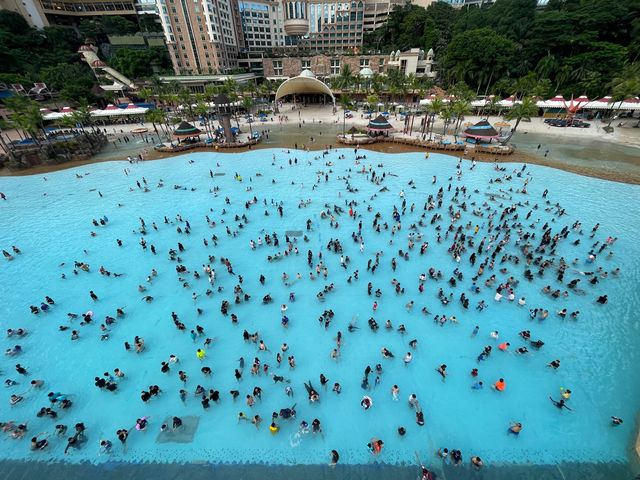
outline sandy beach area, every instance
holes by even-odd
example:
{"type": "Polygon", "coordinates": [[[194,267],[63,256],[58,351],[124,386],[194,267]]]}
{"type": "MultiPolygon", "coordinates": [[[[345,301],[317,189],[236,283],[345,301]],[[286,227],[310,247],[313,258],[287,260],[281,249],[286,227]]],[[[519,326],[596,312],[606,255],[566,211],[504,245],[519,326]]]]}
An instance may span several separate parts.
{"type": "MultiPolygon", "coordinates": [[[[283,104],[278,113],[268,117],[266,122],[252,122],[253,131],[281,131],[278,136],[272,133],[275,140],[252,148],[293,148],[296,143],[300,149],[321,150],[329,145],[339,146],[334,134],[326,135],[327,131],[338,132],[353,127],[365,129],[369,120],[363,112],[353,112],[353,117],[345,120],[341,108],[334,113],[331,106],[296,106],[292,104],[283,104]],[[299,135],[295,128],[300,126],[307,131],[325,131],[325,135],[311,142],[291,140],[286,132],[299,135]]],[[[159,141],[166,141],[166,134],[159,139],[155,134],[152,124],[134,124],[106,126],[110,141],[114,145],[110,151],[103,152],[91,159],[69,162],[57,165],[43,165],[21,170],[0,169],[0,176],[8,176],[40,174],[105,161],[125,160],[128,155],[136,156],[146,150],[145,160],[161,159],[181,154],[162,153],[153,150],[153,145],[159,141]],[[143,126],[148,128],[149,143],[137,142],[123,143],[124,135],[132,139],[131,130],[143,126]]],[[[608,122],[592,121],[590,128],[558,128],[547,125],[542,118],[535,118],[528,122],[521,122],[518,128],[520,135],[529,133],[543,135],[551,140],[558,139],[569,142],[573,139],[615,143],[640,148],[640,128],[633,128],[638,119],[625,119],[613,122],[614,130],[611,134],[603,131],[608,122]]],[[[512,155],[497,158],[492,155],[475,155],[475,160],[487,162],[524,162],[557,168],[583,175],[627,183],[640,184],[640,161],[637,174],[621,173],[583,166],[560,163],[551,158],[517,149],[512,155]]],[[[392,143],[379,143],[360,147],[364,149],[389,153],[424,152],[423,148],[392,143]]],[[[388,119],[398,135],[403,135],[404,124],[400,115],[391,112],[388,119]]],[[[420,117],[416,117],[413,123],[413,130],[410,136],[416,138],[421,137],[420,117]]],[[[244,135],[249,133],[249,126],[244,117],[239,117],[238,122],[244,135]]],[[[442,136],[444,127],[440,119],[435,122],[434,135],[442,136]]],[[[475,123],[484,117],[468,116],[463,123],[475,123]]],[[[16,131],[7,131],[6,135],[11,139],[18,138],[16,131]]],[[[503,121],[502,117],[492,116],[488,119],[492,123],[503,121]]],[[[189,150],[189,152],[203,151],[208,152],[214,151],[208,148],[189,150]]],[[[463,152],[446,152],[450,155],[464,157],[463,152]]],[[[246,149],[229,149],[229,153],[241,152],[246,149]]],[[[448,134],[454,133],[450,127],[448,134]]],[[[235,119],[231,124],[236,125],[235,119]]]]}

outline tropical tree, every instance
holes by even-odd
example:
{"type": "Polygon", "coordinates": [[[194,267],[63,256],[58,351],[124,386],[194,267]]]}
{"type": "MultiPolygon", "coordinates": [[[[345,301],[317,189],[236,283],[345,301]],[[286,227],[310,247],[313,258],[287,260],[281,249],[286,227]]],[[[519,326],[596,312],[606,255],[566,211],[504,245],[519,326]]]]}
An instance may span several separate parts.
{"type": "Polygon", "coordinates": [[[511,139],[515,133],[521,121],[529,122],[533,116],[537,114],[538,110],[535,99],[532,97],[524,97],[521,103],[517,103],[503,116],[507,120],[515,120],[516,122],[508,137],[503,141],[503,145],[506,145],[511,139]]]}
{"type": "Polygon", "coordinates": [[[453,116],[455,119],[454,137],[455,135],[456,137],[463,120],[467,114],[468,116],[472,111],[471,103],[466,100],[456,100],[451,104],[451,108],[453,116]]]}
{"type": "Polygon", "coordinates": [[[207,102],[212,102],[219,92],[219,88],[217,85],[213,84],[207,84],[204,88],[204,96],[207,102]]]}
{"type": "Polygon", "coordinates": [[[428,118],[427,127],[429,131],[429,141],[431,141],[435,122],[435,117],[440,114],[444,107],[444,101],[440,98],[435,98],[428,106],[427,110],[428,112],[428,118]]]}
{"type": "Polygon", "coordinates": [[[379,103],[379,98],[376,94],[371,94],[366,97],[366,103],[372,111],[373,109],[377,107],[378,101],[379,103]]]}
{"type": "Polygon", "coordinates": [[[235,80],[231,78],[227,78],[222,85],[221,90],[231,99],[233,95],[237,100],[239,89],[239,85],[235,80]]]}
{"type": "Polygon", "coordinates": [[[149,103],[153,101],[154,99],[154,92],[151,88],[145,87],[138,90],[138,97],[143,99],[145,102],[149,103]]]}
{"type": "Polygon", "coordinates": [[[372,92],[379,97],[380,97],[380,95],[383,90],[385,84],[385,80],[383,76],[378,73],[374,73],[374,74],[371,79],[370,84],[372,92]]]}
{"type": "Polygon", "coordinates": [[[346,116],[347,110],[351,109],[353,105],[353,101],[348,95],[344,94],[342,94],[339,99],[339,103],[343,110],[343,135],[347,134],[346,133],[346,116]]]}
{"type": "MultiPolygon", "coordinates": [[[[85,133],[84,126],[89,126],[94,131],[92,118],[88,102],[85,98],[80,98],[78,106],[72,114],[71,117],[74,121],[76,125],[79,125],[82,132],[85,133]]],[[[89,142],[92,143],[92,142],[89,138],[89,142]]]]}
{"type": "MultiPolygon", "coordinates": [[[[251,97],[245,96],[242,99],[242,106],[249,116],[251,116],[254,103],[253,99],[251,97]]],[[[252,123],[251,118],[249,118],[249,122],[250,133],[253,138],[253,136],[252,123]]]]}
{"type": "Polygon", "coordinates": [[[351,69],[350,65],[346,64],[342,67],[339,75],[335,78],[335,84],[337,88],[344,92],[349,91],[351,87],[355,81],[355,77],[351,69]]]}
{"type": "Polygon", "coordinates": [[[640,63],[635,63],[625,67],[621,73],[621,74],[613,78],[609,85],[612,90],[612,105],[618,102],[618,107],[611,112],[608,126],[609,128],[615,117],[614,112],[620,109],[621,104],[624,99],[640,95],[640,63]]]}
{"type": "Polygon", "coordinates": [[[164,93],[159,96],[159,99],[164,105],[169,107],[171,111],[175,113],[176,109],[179,104],[180,100],[178,96],[174,93],[164,93]]]}
{"type": "Polygon", "coordinates": [[[498,103],[501,99],[497,95],[493,95],[489,97],[485,97],[486,102],[485,103],[481,110],[481,116],[484,116],[485,111],[487,120],[491,113],[495,112],[499,109],[498,103]]]}
{"type": "Polygon", "coordinates": [[[186,111],[189,119],[192,119],[194,115],[192,104],[193,96],[190,90],[186,88],[182,88],[178,94],[178,98],[184,110],[182,111],[186,111]]]}
{"type": "MultiPolygon", "coordinates": [[[[160,133],[158,131],[156,124],[160,124],[161,126],[166,123],[166,117],[164,111],[156,108],[157,109],[151,109],[147,111],[145,115],[145,119],[147,122],[151,122],[153,127],[156,134],[160,137],[160,133]]],[[[167,131],[165,125],[165,134],[167,131]]]]}
{"type": "Polygon", "coordinates": [[[37,146],[41,147],[39,139],[39,134],[42,130],[43,120],[40,110],[40,105],[36,102],[26,97],[16,95],[8,98],[4,101],[5,105],[10,112],[9,118],[10,124],[24,133],[25,137],[30,137],[37,146]]]}
{"type": "Polygon", "coordinates": [[[444,123],[443,131],[443,135],[445,135],[454,115],[451,105],[452,104],[448,104],[441,110],[439,114],[444,123]]]}

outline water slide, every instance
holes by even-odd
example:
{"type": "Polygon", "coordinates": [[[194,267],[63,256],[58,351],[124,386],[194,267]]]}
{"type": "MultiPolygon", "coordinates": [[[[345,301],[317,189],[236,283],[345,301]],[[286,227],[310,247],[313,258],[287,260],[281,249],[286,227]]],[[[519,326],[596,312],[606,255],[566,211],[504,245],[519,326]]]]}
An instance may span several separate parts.
{"type": "MultiPolygon", "coordinates": [[[[98,80],[101,80],[100,75],[105,76],[114,81],[114,85],[118,83],[130,89],[134,89],[136,88],[133,82],[125,76],[116,70],[106,65],[103,61],[98,58],[95,47],[87,45],[80,46],[79,52],[83,57],[83,58],[92,69],[98,80]]],[[[113,86],[109,85],[103,86],[100,87],[106,90],[113,90],[113,86]]],[[[118,91],[123,87],[119,87],[118,91]]]]}

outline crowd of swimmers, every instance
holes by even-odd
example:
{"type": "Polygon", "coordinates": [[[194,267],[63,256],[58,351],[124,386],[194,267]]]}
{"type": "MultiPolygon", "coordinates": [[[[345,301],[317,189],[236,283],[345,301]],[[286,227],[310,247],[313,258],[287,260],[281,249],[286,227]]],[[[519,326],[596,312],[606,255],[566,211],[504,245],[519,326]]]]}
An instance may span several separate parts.
{"type": "MultiPolygon", "coordinates": [[[[314,252],[310,247],[305,255],[297,239],[289,234],[265,233],[248,241],[252,252],[263,248],[284,249],[264,256],[270,263],[288,256],[301,257],[300,270],[308,268],[308,275],[282,273],[281,282],[288,288],[305,279],[328,282],[317,291],[316,299],[324,310],[317,320],[327,331],[334,320],[334,311],[328,306],[330,295],[338,286],[328,279],[344,272],[348,284],[355,284],[361,276],[367,275],[366,295],[372,299],[368,328],[374,332],[381,328],[374,316],[387,290],[373,283],[385,257],[394,273],[401,270],[401,263],[417,258],[428,264],[428,253],[434,243],[448,245],[447,252],[456,267],[447,275],[444,266],[429,266],[411,286],[394,278],[389,289],[397,295],[434,290],[434,282],[441,282],[434,299],[443,307],[455,302],[478,315],[492,302],[509,302],[524,310],[527,299],[516,294],[521,280],[509,274],[509,265],[522,266],[525,280],[533,281],[552,271],[561,287],[544,286],[541,292],[553,300],[568,302],[572,295],[593,295],[594,304],[608,304],[608,294],[587,292],[578,286],[583,279],[595,289],[606,279],[621,274],[618,268],[608,271],[595,265],[600,258],[611,258],[616,239],[595,240],[600,224],[595,225],[588,235],[593,241],[584,258],[591,271],[579,271],[580,257],[570,260],[558,255],[558,249],[565,239],[576,248],[585,237],[580,221],[560,228],[566,214],[562,205],[549,202],[546,190],[540,200],[514,200],[515,193],[526,196],[530,179],[525,166],[510,173],[496,166],[497,176],[489,181],[493,188],[485,201],[475,201],[466,186],[455,186],[453,176],[439,186],[434,175],[431,188],[423,197],[422,214],[404,224],[407,213],[420,212],[420,205],[408,202],[404,190],[400,191],[397,203],[387,214],[373,211],[373,204],[352,199],[343,206],[327,203],[321,208],[319,224],[309,219],[305,223],[306,233],[323,226],[331,227],[332,237],[314,252]],[[363,209],[368,212],[373,233],[387,233],[389,249],[368,254],[363,222],[366,218],[363,209]],[[344,254],[349,238],[362,258],[368,259],[365,272],[352,268],[353,257],[344,254]],[[349,219],[355,227],[346,238],[339,238],[336,233],[349,219]],[[553,219],[539,226],[535,212],[545,210],[553,219]],[[458,265],[466,261],[475,272],[467,279],[458,265]],[[472,306],[470,296],[486,291],[491,293],[472,306]],[[462,213],[471,211],[478,221],[462,223],[462,213]],[[454,289],[464,283],[470,287],[456,298],[454,289]],[[401,244],[400,234],[407,230],[406,247],[401,244]],[[341,268],[329,272],[334,257],[341,268]],[[523,184],[518,188],[506,188],[509,181],[523,184]],[[445,192],[451,196],[450,205],[445,205],[445,192]],[[506,250],[514,245],[518,253],[506,250]]],[[[241,321],[233,306],[252,300],[242,272],[235,272],[231,259],[209,255],[198,269],[186,266],[182,257],[192,231],[190,222],[177,215],[173,221],[164,216],[164,223],[184,238],[168,251],[181,287],[190,289],[191,281],[207,278],[206,297],[227,292],[217,279],[216,264],[237,282],[228,298],[220,301],[220,313],[236,324],[241,321]]],[[[490,343],[483,347],[470,371],[470,389],[481,390],[485,384],[480,378],[480,367],[497,351],[528,355],[531,349],[540,350],[546,343],[526,329],[518,333],[523,345],[515,347],[496,330],[489,333],[490,343]]],[[[205,364],[208,350],[216,339],[208,337],[202,325],[188,328],[173,311],[170,319],[179,331],[189,331],[204,378],[210,377],[213,369],[205,364]]],[[[236,227],[225,224],[228,237],[236,237],[250,221],[249,211],[261,202],[266,216],[271,208],[282,218],[286,212],[286,203],[254,197],[244,204],[245,214],[235,216],[236,227]]],[[[254,346],[259,355],[273,354],[278,368],[285,359],[291,371],[296,368],[296,359],[285,342],[273,353],[259,333],[243,330],[243,341],[254,346]]],[[[180,368],[178,393],[182,402],[195,395],[205,410],[222,401],[221,392],[198,385],[190,392],[187,388],[188,374],[180,368]]],[[[52,436],[45,432],[31,434],[27,422],[4,421],[1,429],[15,439],[31,436],[31,450],[47,450],[52,436]]],[[[375,408],[369,375],[375,375],[373,386],[380,385],[383,368],[381,364],[366,366],[360,386],[365,392],[359,403],[363,411],[375,408]]],[[[47,396],[50,406],[41,408],[35,416],[58,419],[58,411],[70,409],[74,403],[70,394],[52,391],[47,396]]],[[[291,380],[272,372],[269,365],[256,356],[250,363],[250,375],[265,375],[284,386],[287,397],[295,396],[291,380]]],[[[77,423],[72,437],[63,423],[55,426],[56,436],[66,438],[65,454],[87,443],[84,423],[77,423]]],[[[283,423],[297,419],[297,402],[272,412],[267,431],[278,436],[283,423]]],[[[95,376],[94,385],[102,391],[116,392],[126,375],[120,368],[95,376]]],[[[440,327],[460,323],[454,314],[433,313],[411,300],[404,305],[408,313],[416,308],[440,327]]],[[[351,168],[345,176],[338,176],[331,170],[319,172],[314,188],[334,178],[343,183],[347,193],[358,193],[351,168]]],[[[158,255],[147,228],[160,229],[154,221],[149,225],[141,216],[135,231],[141,249],[158,255]]],[[[356,164],[362,165],[362,181],[381,186],[388,176],[382,164],[366,169],[356,149],[356,164]]],[[[331,386],[326,375],[319,373],[320,390],[309,380],[303,383],[310,404],[321,402],[321,392],[331,386]]],[[[110,332],[125,315],[124,307],[108,314],[100,325],[101,340],[108,341],[110,332]]],[[[132,430],[143,431],[149,427],[150,417],[142,417],[131,427],[118,429],[114,435],[124,447],[132,430]]],[[[439,448],[435,454],[444,461],[456,466],[463,463],[463,453],[457,449],[439,448]]],[[[318,417],[309,422],[300,420],[297,434],[323,435],[323,425],[318,417]]],[[[571,388],[561,388],[559,398],[549,397],[552,406],[570,413],[571,388]]],[[[29,307],[32,315],[44,315],[58,305],[49,295],[29,307]]],[[[137,290],[149,304],[155,299],[149,293],[159,272],[154,268],[137,290]]],[[[418,426],[425,426],[425,412],[414,392],[407,399],[418,426]]],[[[407,350],[398,355],[406,368],[412,363],[420,339],[407,339],[407,350]]],[[[549,310],[540,304],[529,309],[528,317],[541,323],[550,320],[549,310]]],[[[139,391],[144,404],[166,391],[153,383],[139,391]]],[[[163,375],[179,368],[179,358],[171,353],[158,367],[163,375]]],[[[145,339],[138,336],[124,343],[125,349],[142,355],[145,351],[145,339]]],[[[374,457],[383,454],[386,443],[378,438],[371,438],[366,447],[374,457]]],[[[257,386],[243,398],[248,409],[261,400],[264,390],[257,386]]],[[[581,312],[564,306],[555,312],[558,318],[577,321],[581,312]]],[[[337,361],[343,348],[343,331],[338,331],[329,358],[337,361]]],[[[239,411],[238,422],[249,422],[259,430],[263,417],[239,411]]],[[[506,423],[506,433],[518,437],[525,427],[519,420],[506,423]]],[[[508,381],[500,376],[488,383],[499,394],[507,390],[508,381]]],[[[161,423],[160,431],[185,428],[181,418],[173,415],[171,424],[161,423]]],[[[433,368],[443,383],[451,375],[447,365],[439,362],[433,368]]],[[[5,335],[18,341],[29,333],[25,328],[8,328],[5,335]]],[[[287,303],[280,305],[281,326],[288,329],[294,320],[287,315],[287,303]]],[[[406,323],[395,326],[390,319],[382,323],[385,329],[407,335],[406,323]]],[[[99,441],[100,453],[112,453],[113,441],[105,437],[99,441]]],[[[242,356],[233,374],[239,383],[244,376],[245,360],[242,356]]],[[[91,271],[89,263],[74,261],[73,274],[91,271]]],[[[18,342],[4,353],[11,358],[25,354],[18,342]]],[[[30,379],[30,393],[43,389],[46,380],[30,379]]],[[[11,251],[1,250],[9,262],[23,252],[13,245],[11,251]]],[[[383,359],[391,362],[397,356],[385,346],[379,351],[383,359]]],[[[16,363],[14,372],[23,377],[32,377],[26,366],[16,363]]],[[[105,215],[91,222],[93,227],[109,227],[109,219],[105,215]]],[[[191,294],[198,317],[204,313],[197,292],[191,294]]],[[[94,311],[85,311],[80,326],[93,324],[94,311]]],[[[470,457],[472,468],[483,468],[484,462],[478,455],[470,457]]],[[[20,403],[28,392],[10,395],[11,406],[20,403]]],[[[560,369],[561,359],[551,359],[544,363],[552,370],[560,369]]],[[[330,465],[337,465],[341,456],[336,449],[330,451],[330,465]]],[[[101,302],[97,292],[89,289],[86,297],[94,304],[101,302]]],[[[201,240],[206,247],[219,241],[215,234],[201,240]]],[[[389,392],[396,401],[401,390],[395,383],[389,392]]],[[[207,227],[214,228],[225,220],[216,221],[206,216],[207,227]]],[[[354,320],[345,327],[352,334],[360,328],[354,320]]],[[[330,391],[339,395],[343,386],[335,381],[330,391]]],[[[264,306],[274,302],[270,293],[261,297],[264,306]]],[[[80,327],[72,330],[71,341],[80,339],[80,327]]],[[[459,162],[455,177],[461,181],[464,167],[459,162]]],[[[611,424],[618,427],[624,420],[611,415],[611,424]]],[[[241,395],[238,388],[228,392],[234,401],[241,395]]],[[[398,436],[408,435],[405,425],[397,427],[398,436]]],[[[112,277],[112,273],[101,265],[99,274],[112,277]]],[[[149,191],[145,177],[136,187],[149,191]]],[[[217,198],[221,189],[216,186],[209,191],[217,198]]],[[[481,329],[477,324],[470,333],[475,338],[481,329]]],[[[18,385],[16,380],[6,379],[6,387],[18,385]]],[[[69,312],[69,325],[80,315],[69,312]]],[[[223,215],[232,201],[225,197],[223,215]]],[[[416,182],[410,180],[407,189],[417,189],[416,182]]],[[[289,292],[289,302],[296,302],[295,292],[289,292]]],[[[243,177],[236,173],[234,180],[243,183],[243,177]]],[[[264,286],[266,278],[260,274],[259,283],[264,286]]],[[[61,332],[71,328],[67,325],[60,325],[61,332]]]]}

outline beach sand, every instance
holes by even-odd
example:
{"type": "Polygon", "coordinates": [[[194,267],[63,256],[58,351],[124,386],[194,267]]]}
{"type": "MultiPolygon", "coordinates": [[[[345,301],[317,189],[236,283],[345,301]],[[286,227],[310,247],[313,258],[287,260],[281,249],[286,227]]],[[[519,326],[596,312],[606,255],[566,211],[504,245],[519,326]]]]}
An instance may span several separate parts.
{"type": "MultiPolygon", "coordinates": [[[[639,148],[637,161],[632,162],[638,173],[620,172],[601,168],[569,164],[517,149],[511,156],[498,156],[483,154],[475,154],[474,159],[481,162],[516,163],[530,163],[559,169],[586,176],[624,183],[640,184],[640,129],[632,127],[637,123],[637,119],[629,119],[623,120],[625,127],[618,128],[619,121],[614,122],[614,133],[606,133],[603,128],[608,123],[597,121],[591,122],[591,127],[586,129],[572,128],[555,128],[545,124],[542,118],[536,118],[529,122],[521,122],[518,128],[520,134],[534,133],[558,139],[583,139],[615,143],[639,148]]],[[[293,104],[285,104],[277,115],[265,122],[253,122],[253,130],[259,131],[267,129],[287,131],[289,127],[294,135],[300,122],[307,128],[324,127],[335,130],[343,125],[343,117],[340,109],[334,114],[330,106],[312,106],[293,109],[293,104]]],[[[155,160],[180,155],[187,152],[169,153],[158,152],[151,149],[151,144],[140,144],[137,151],[116,150],[87,160],[82,160],[53,165],[41,165],[26,169],[16,170],[0,169],[0,176],[16,176],[42,174],[104,161],[126,161],[126,155],[136,155],[145,149],[149,151],[144,160],[155,160]]],[[[427,152],[424,148],[394,143],[378,143],[359,147],[363,150],[369,150],[387,153],[427,152]]],[[[294,148],[294,141],[288,140],[286,134],[281,132],[277,135],[272,133],[273,140],[266,144],[260,144],[252,148],[294,148]]],[[[333,135],[325,135],[321,140],[303,145],[310,150],[323,150],[329,145],[335,147],[354,148],[340,145],[333,135]]],[[[140,123],[106,127],[109,134],[121,130],[125,133],[111,135],[111,142],[126,134],[131,136],[130,130],[141,127],[140,123]]],[[[363,114],[356,112],[354,118],[348,119],[344,122],[345,128],[366,128],[368,121],[363,114]]],[[[403,131],[403,124],[399,115],[391,114],[388,119],[398,133],[403,131]]],[[[420,118],[415,118],[412,137],[419,137],[420,118]]],[[[435,121],[434,134],[438,135],[442,134],[444,125],[439,121],[435,121]]],[[[188,149],[188,152],[214,152],[214,148],[188,149]]],[[[465,122],[475,123],[482,118],[478,116],[467,116],[465,122]]],[[[458,157],[464,157],[464,152],[436,152],[458,157]]],[[[248,134],[249,128],[244,119],[240,119],[240,127],[248,134]]],[[[492,123],[502,120],[501,116],[491,116],[488,120],[492,123]]],[[[227,152],[231,153],[246,151],[249,148],[234,148],[227,152]]],[[[152,124],[145,124],[149,129],[149,133],[153,132],[152,124]]],[[[224,149],[217,152],[225,153],[224,149]]]]}

